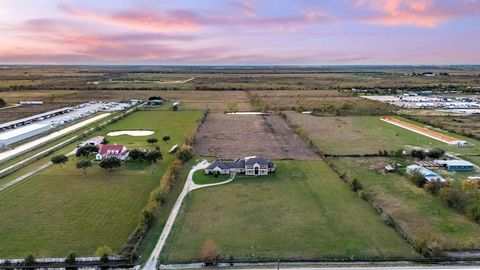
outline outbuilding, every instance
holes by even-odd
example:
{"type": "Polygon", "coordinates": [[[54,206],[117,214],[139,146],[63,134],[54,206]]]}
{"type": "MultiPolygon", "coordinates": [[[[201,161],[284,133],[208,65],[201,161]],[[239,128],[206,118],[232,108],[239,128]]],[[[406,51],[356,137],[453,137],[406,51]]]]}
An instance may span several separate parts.
{"type": "Polygon", "coordinates": [[[436,160],[435,162],[440,165],[448,171],[474,171],[475,169],[475,165],[467,161],[463,160],[436,160]]]}
{"type": "Polygon", "coordinates": [[[98,146],[103,143],[104,139],[104,137],[102,136],[95,136],[85,141],[80,145],[82,146],[89,145],[98,146]]]}
{"type": "Polygon", "coordinates": [[[439,181],[443,182],[446,180],[438,174],[428,169],[418,165],[409,165],[411,166],[407,166],[406,169],[407,174],[411,174],[415,172],[422,174],[427,181],[439,181]]]}
{"type": "Polygon", "coordinates": [[[37,135],[47,131],[51,129],[51,125],[41,124],[30,124],[25,126],[10,130],[0,133],[0,149],[1,149],[7,146],[23,140],[37,135]]]}

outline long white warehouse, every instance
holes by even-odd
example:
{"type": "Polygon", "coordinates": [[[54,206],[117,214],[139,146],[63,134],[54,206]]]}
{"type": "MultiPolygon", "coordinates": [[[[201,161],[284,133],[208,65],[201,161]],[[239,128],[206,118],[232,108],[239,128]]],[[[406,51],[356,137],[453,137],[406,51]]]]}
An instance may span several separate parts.
{"type": "Polygon", "coordinates": [[[7,146],[23,140],[50,130],[52,127],[47,124],[31,124],[26,126],[0,133],[0,149],[4,148],[7,146]]]}

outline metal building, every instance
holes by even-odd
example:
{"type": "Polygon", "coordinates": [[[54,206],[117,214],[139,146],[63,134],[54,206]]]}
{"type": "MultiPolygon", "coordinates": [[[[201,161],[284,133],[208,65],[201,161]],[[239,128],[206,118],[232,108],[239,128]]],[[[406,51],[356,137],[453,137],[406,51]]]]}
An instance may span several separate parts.
{"type": "Polygon", "coordinates": [[[0,149],[15,143],[34,136],[40,134],[49,130],[53,127],[47,124],[30,124],[28,125],[0,133],[0,149]]]}

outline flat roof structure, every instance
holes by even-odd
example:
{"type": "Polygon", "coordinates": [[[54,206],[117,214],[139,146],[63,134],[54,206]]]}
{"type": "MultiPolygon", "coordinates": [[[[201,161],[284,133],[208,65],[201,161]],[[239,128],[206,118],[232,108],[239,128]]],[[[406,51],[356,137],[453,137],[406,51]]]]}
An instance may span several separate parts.
{"type": "Polygon", "coordinates": [[[468,161],[462,160],[436,160],[435,162],[439,164],[450,166],[475,166],[474,164],[468,161]]]}
{"type": "Polygon", "coordinates": [[[31,124],[23,127],[18,128],[14,129],[4,132],[0,133],[0,141],[8,140],[17,137],[21,136],[25,134],[40,130],[46,130],[50,129],[50,125],[42,124],[31,124]]]}

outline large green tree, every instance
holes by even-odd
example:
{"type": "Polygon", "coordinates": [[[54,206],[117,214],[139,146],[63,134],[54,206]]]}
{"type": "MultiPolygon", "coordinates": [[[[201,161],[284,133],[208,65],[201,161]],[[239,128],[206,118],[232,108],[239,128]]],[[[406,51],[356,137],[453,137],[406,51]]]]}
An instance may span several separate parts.
{"type": "Polygon", "coordinates": [[[77,169],[83,169],[84,174],[86,173],[86,169],[92,166],[92,162],[88,160],[82,160],[76,163],[76,165],[77,169]]]}
{"type": "Polygon", "coordinates": [[[120,159],[115,157],[110,157],[112,158],[107,158],[102,160],[99,165],[100,167],[105,169],[111,171],[115,168],[117,168],[121,167],[121,161],[120,159]]]}
{"type": "Polygon", "coordinates": [[[97,146],[93,145],[84,145],[86,146],[79,147],[76,152],[76,156],[78,157],[83,156],[87,156],[93,153],[97,153],[99,149],[98,148],[97,146]]]}
{"type": "Polygon", "coordinates": [[[51,158],[51,162],[54,164],[62,166],[63,165],[68,161],[68,157],[64,155],[56,155],[58,156],[54,156],[51,158]]]}
{"type": "Polygon", "coordinates": [[[147,161],[151,161],[152,163],[156,163],[158,159],[162,160],[163,158],[163,156],[160,151],[152,151],[147,154],[146,154],[145,158],[147,161]]]}
{"type": "Polygon", "coordinates": [[[158,139],[156,138],[148,138],[147,141],[148,143],[153,144],[157,143],[158,141],[158,139]]]}

